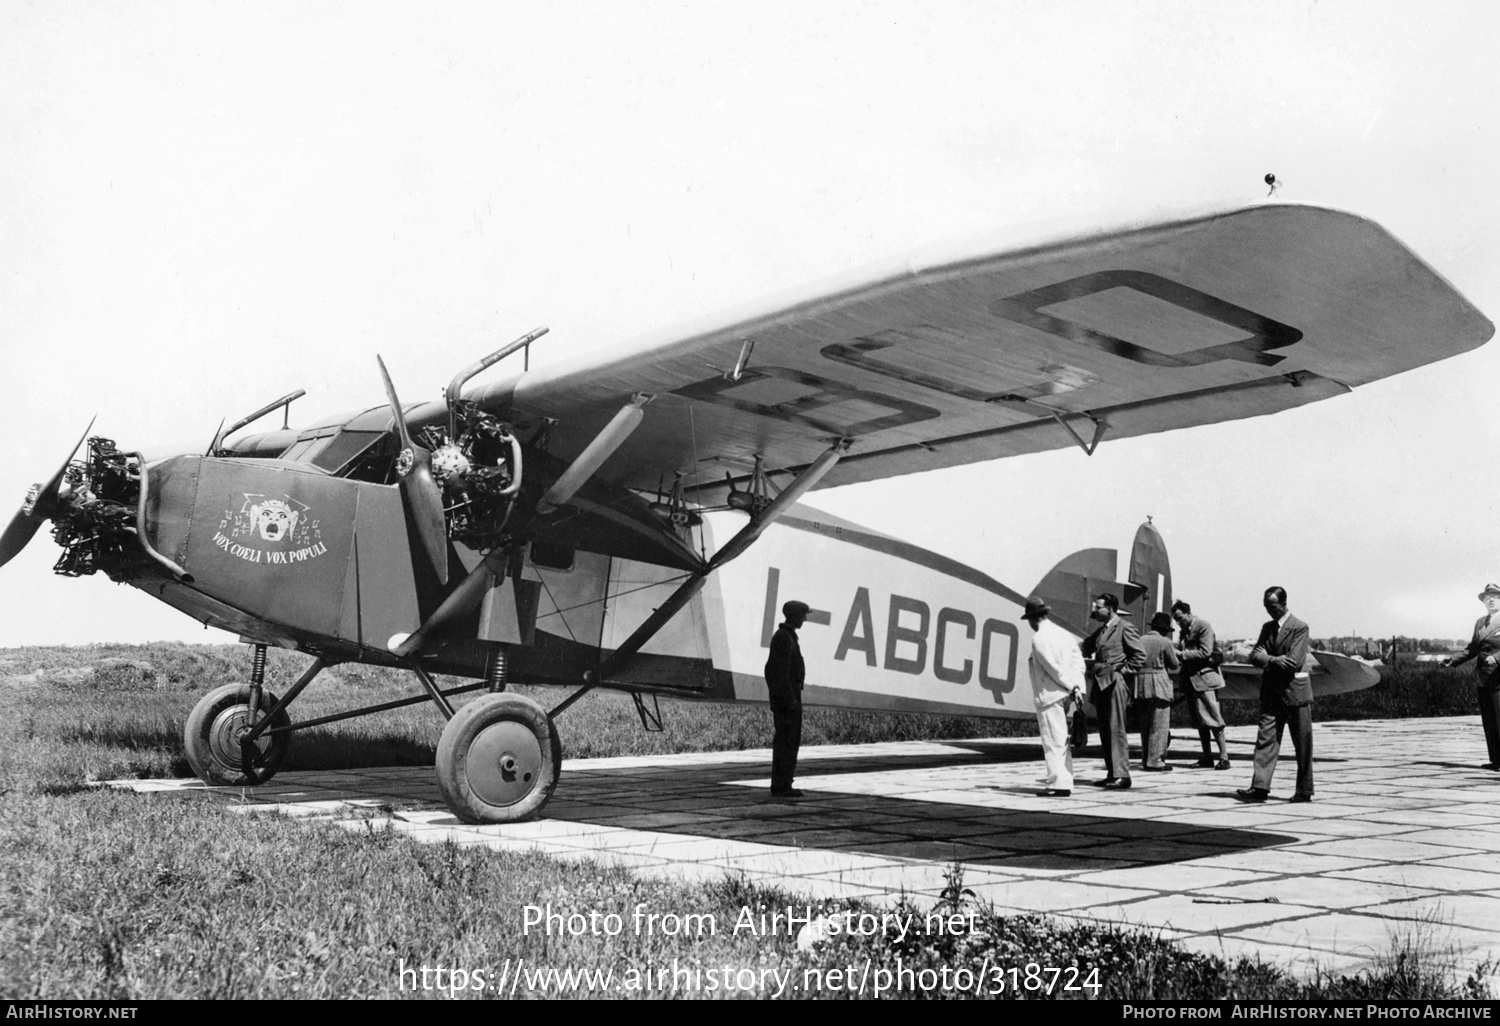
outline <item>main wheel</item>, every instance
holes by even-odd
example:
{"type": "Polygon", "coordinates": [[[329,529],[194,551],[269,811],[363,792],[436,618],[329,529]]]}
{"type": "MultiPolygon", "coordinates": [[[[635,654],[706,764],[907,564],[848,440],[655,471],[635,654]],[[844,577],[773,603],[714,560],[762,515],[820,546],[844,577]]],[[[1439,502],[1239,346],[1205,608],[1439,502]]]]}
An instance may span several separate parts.
{"type": "Polygon", "coordinates": [[[446,803],[458,818],[468,823],[503,823],[524,820],[537,814],[555,792],[562,760],[560,739],[548,714],[534,701],[514,694],[490,694],[479,698],[460,708],[444,729],[436,754],[436,771],[439,789],[446,803]]]}
{"type": "MultiPolygon", "coordinates": [[[[249,685],[231,684],[212,690],[194,708],[186,722],[184,741],[187,760],[195,772],[205,783],[215,786],[251,786],[265,783],[283,766],[290,748],[290,734],[262,735],[247,749],[239,740],[253,725],[249,717],[249,685]]],[[[263,691],[258,716],[262,717],[279,699],[269,691],[263,691]]],[[[290,718],[283,709],[273,721],[272,727],[290,726],[290,718]]]]}

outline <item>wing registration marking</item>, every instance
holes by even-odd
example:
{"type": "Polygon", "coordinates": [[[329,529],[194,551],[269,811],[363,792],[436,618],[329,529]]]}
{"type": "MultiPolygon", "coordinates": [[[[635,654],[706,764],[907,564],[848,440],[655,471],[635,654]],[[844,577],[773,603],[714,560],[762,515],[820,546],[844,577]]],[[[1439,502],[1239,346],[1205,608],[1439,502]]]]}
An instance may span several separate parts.
{"type": "Polygon", "coordinates": [[[996,316],[1142,364],[1166,367],[1191,366],[1229,360],[1274,367],[1285,358],[1269,352],[1295,344],[1304,336],[1300,330],[1167,278],[1143,271],[1113,270],[1089,274],[994,301],[989,310],[996,316]],[[1129,289],[1246,333],[1244,338],[1171,354],[1133,343],[1060,315],[1061,305],[1118,289],[1129,289]]]}

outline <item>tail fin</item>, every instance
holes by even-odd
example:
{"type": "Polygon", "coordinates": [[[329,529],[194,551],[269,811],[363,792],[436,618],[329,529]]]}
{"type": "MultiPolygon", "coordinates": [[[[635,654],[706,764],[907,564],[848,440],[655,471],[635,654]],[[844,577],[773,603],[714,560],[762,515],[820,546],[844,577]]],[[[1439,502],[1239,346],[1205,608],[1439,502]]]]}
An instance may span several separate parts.
{"type": "Polygon", "coordinates": [[[1089,612],[1093,598],[1105,592],[1112,592],[1121,599],[1121,613],[1132,617],[1139,629],[1143,629],[1153,613],[1169,609],[1172,601],[1170,566],[1164,541],[1154,525],[1149,520],[1137,530],[1131,553],[1128,581],[1117,582],[1118,552],[1113,549],[1096,548],[1080,550],[1061,560],[1032,591],[1052,608],[1051,619],[1081,635],[1089,632],[1089,612]]]}
{"type": "Polygon", "coordinates": [[[1143,628],[1153,613],[1169,611],[1173,600],[1170,565],[1164,541],[1149,518],[1138,529],[1134,540],[1130,564],[1130,586],[1140,590],[1140,594],[1128,601],[1139,606],[1131,608],[1138,616],[1137,624],[1143,628]]]}

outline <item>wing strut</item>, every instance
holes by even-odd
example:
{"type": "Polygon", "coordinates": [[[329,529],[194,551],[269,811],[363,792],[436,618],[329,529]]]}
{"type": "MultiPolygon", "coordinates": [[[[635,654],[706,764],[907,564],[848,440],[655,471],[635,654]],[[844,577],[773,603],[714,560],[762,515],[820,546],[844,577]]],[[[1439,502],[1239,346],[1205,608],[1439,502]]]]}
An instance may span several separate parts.
{"type": "Polygon", "coordinates": [[[1043,411],[1064,428],[1086,454],[1091,456],[1098,446],[1108,427],[1108,423],[1086,412],[1080,414],[1061,410],[1020,395],[1005,395],[1000,400],[1033,406],[1043,411]],[[1081,416],[1089,420],[1094,426],[1093,439],[1087,443],[1065,418],[1065,415],[1081,416]]]}
{"type": "Polygon", "coordinates": [[[644,406],[654,399],[654,395],[647,393],[635,393],[630,400],[599,433],[553,484],[538,503],[537,513],[545,514],[568,502],[642,422],[644,406]]]}
{"type": "Polygon", "coordinates": [[[761,512],[755,516],[700,569],[693,572],[674,593],[607,658],[594,670],[585,674],[586,687],[593,687],[615,674],[701,590],[709,574],[744,552],[769,526],[777,520],[804,494],[818,483],[837,463],[849,446],[849,439],[840,439],[817,458],[761,512]]]}

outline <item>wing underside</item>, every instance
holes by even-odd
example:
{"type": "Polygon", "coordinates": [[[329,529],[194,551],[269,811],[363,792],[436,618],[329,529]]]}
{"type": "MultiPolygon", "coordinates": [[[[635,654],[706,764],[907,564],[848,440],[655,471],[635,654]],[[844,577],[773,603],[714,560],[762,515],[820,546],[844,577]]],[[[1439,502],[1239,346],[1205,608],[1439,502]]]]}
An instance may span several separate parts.
{"type": "Polygon", "coordinates": [[[1064,447],[1267,414],[1342,394],[1353,387],[1472,349],[1493,335],[1493,325],[1438,275],[1378,225],[1356,216],[1322,208],[1271,204],[1138,227],[1004,246],[967,245],[875,269],[622,346],[608,354],[570,361],[502,381],[470,395],[522,423],[552,418],[552,452],[574,456],[635,392],[654,394],[642,424],[611,458],[604,475],[636,489],[653,489],[681,474],[687,496],[710,502],[722,496],[726,476],[743,482],[758,455],[768,469],[798,471],[839,438],[852,446],[820,488],[1064,447]]]}

